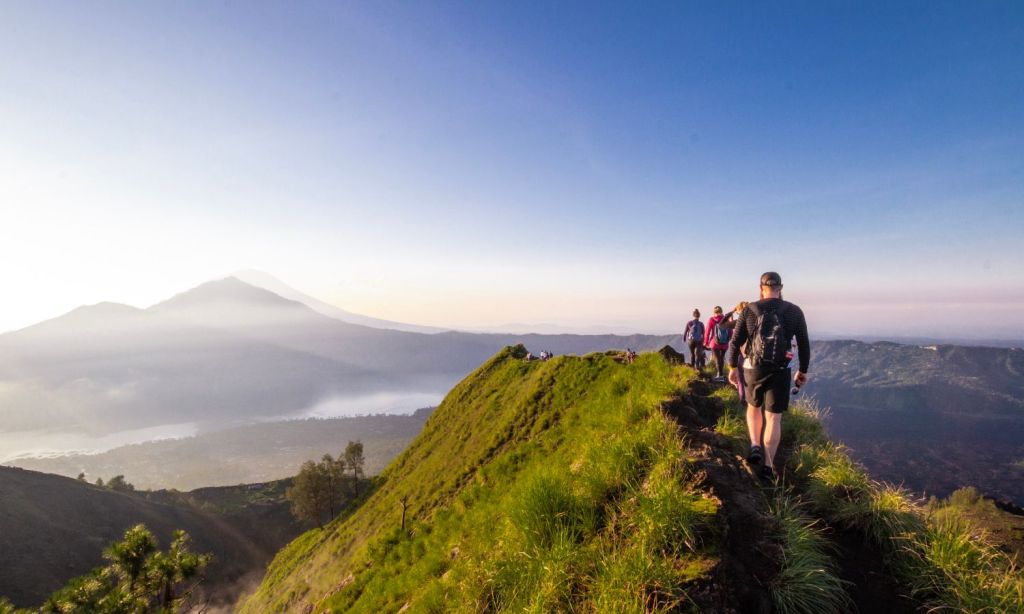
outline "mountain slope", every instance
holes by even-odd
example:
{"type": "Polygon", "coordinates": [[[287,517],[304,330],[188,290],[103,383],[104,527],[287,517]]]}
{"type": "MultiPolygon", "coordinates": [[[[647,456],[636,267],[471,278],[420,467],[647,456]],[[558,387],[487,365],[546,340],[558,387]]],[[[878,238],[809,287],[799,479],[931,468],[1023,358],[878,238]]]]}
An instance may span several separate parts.
{"type": "Polygon", "coordinates": [[[993,415],[1024,415],[1024,352],[1019,349],[946,345],[916,346],[886,342],[866,343],[858,341],[824,341],[813,344],[814,370],[818,384],[837,396],[842,395],[845,405],[879,406],[883,404],[896,409],[928,407],[934,410],[993,415]]]}
{"type": "MultiPolygon", "coordinates": [[[[673,422],[660,408],[693,379],[693,371],[672,366],[656,354],[646,354],[634,365],[624,366],[608,355],[565,356],[543,363],[523,361],[524,347],[504,349],[454,388],[428,421],[422,434],[381,474],[378,488],[351,517],[306,534],[279,553],[256,594],[245,603],[241,611],[397,611],[407,603],[415,611],[514,609],[563,610],[580,607],[606,612],[658,604],[659,609],[689,594],[706,603],[737,600],[725,590],[732,582],[714,589],[710,580],[725,557],[716,536],[718,499],[697,487],[687,467],[689,455],[673,422]],[[407,511],[406,532],[401,529],[403,505],[407,511]]],[[[693,402],[676,399],[682,409],[695,412],[693,402]]]]}
{"type": "Polygon", "coordinates": [[[6,409],[2,432],[45,429],[106,434],[122,430],[197,421],[219,423],[294,415],[333,398],[350,399],[377,393],[441,393],[505,344],[524,340],[535,348],[574,353],[630,346],[639,349],[656,347],[679,337],[635,336],[520,336],[453,333],[426,334],[369,328],[327,317],[302,304],[232,278],[207,283],[144,310],[106,304],[88,307],[22,330],[0,335],[0,405],[6,409]]]}
{"type": "Polygon", "coordinates": [[[375,328],[420,333],[431,333],[442,332],[447,329],[434,327],[410,324],[386,320],[349,312],[308,295],[289,286],[280,280],[264,272],[255,270],[245,270],[234,273],[234,277],[248,284],[265,289],[285,298],[300,302],[321,314],[346,322],[375,328]]]}
{"type": "Polygon", "coordinates": [[[666,612],[675,611],[841,613],[856,611],[915,612],[925,608],[973,611],[1024,612],[1024,580],[1019,569],[964,517],[934,518],[903,489],[873,481],[840,447],[829,442],[813,409],[797,404],[785,418],[778,464],[786,489],[756,479],[740,455],[746,450],[746,428],[732,388],[714,388],[680,363],[681,356],[668,347],[625,365],[614,355],[563,356],[544,363],[522,361],[526,349],[521,346],[501,351],[452,390],[410,447],[385,470],[373,491],[351,515],[301,536],[278,554],[256,592],[241,606],[241,612],[497,612],[501,611],[666,612]]]}
{"type": "Polygon", "coordinates": [[[854,455],[877,478],[903,484],[917,492],[944,497],[961,487],[971,485],[992,496],[1024,503],[1024,467],[1015,463],[1024,458],[1024,351],[1017,349],[944,345],[914,346],[883,342],[827,341],[812,343],[812,379],[807,391],[832,410],[826,421],[832,438],[850,445],[854,455]]]}
{"type": "Polygon", "coordinates": [[[4,432],[47,428],[97,433],[214,418],[226,420],[243,416],[283,415],[309,406],[325,396],[342,392],[355,394],[380,387],[380,376],[360,367],[283,346],[270,340],[246,336],[227,328],[215,329],[181,318],[150,311],[114,311],[92,307],[25,329],[0,336],[0,401],[5,409],[4,432]]]}
{"type": "Polygon", "coordinates": [[[279,547],[301,530],[282,498],[283,488],[277,488],[274,500],[244,509],[237,506],[230,513],[214,513],[201,507],[204,501],[218,501],[229,489],[205,489],[192,495],[157,493],[150,500],[145,493],[120,493],[64,477],[0,466],[0,594],[23,606],[37,605],[71,578],[83,574],[102,563],[102,551],[133,525],[143,522],[166,547],[174,530],[183,528],[192,536],[197,551],[214,553],[215,558],[209,569],[207,587],[213,593],[223,592],[232,593],[231,584],[265,564],[279,547]]]}

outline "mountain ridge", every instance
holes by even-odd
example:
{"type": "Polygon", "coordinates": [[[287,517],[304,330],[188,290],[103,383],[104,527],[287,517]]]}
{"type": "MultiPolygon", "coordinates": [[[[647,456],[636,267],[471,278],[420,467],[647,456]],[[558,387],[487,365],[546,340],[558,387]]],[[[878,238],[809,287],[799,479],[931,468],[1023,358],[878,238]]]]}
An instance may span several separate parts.
{"type": "Polygon", "coordinates": [[[241,605],[240,612],[317,612],[682,611],[843,613],[853,611],[913,612],[928,609],[1024,612],[1024,579],[1010,559],[963,521],[936,520],[906,490],[875,481],[824,435],[817,411],[798,403],[785,418],[776,468],[785,475],[786,489],[758,480],[744,460],[748,436],[735,393],[680,365],[684,358],[669,347],[629,360],[618,351],[527,362],[525,346],[503,349],[453,388],[411,445],[391,463],[353,512],[299,537],[276,555],[259,588],[241,605]]]}

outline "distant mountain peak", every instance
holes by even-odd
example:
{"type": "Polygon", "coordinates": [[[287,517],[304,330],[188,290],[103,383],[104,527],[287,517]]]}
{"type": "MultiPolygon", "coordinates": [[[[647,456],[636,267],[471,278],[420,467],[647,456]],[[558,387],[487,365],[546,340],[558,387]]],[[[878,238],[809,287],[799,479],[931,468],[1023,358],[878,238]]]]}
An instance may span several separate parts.
{"type": "Polygon", "coordinates": [[[189,308],[212,304],[239,303],[250,305],[258,305],[307,309],[302,303],[281,296],[269,290],[249,284],[234,276],[229,276],[224,278],[206,282],[150,307],[151,311],[171,311],[184,308],[189,308]]]}
{"type": "Polygon", "coordinates": [[[386,320],[351,312],[340,308],[295,289],[279,279],[263,271],[249,269],[236,272],[233,277],[243,282],[267,290],[285,298],[298,302],[323,315],[347,323],[380,329],[422,333],[428,334],[445,332],[449,329],[404,323],[386,320]]]}
{"type": "Polygon", "coordinates": [[[79,306],[66,313],[51,319],[34,324],[15,332],[58,333],[64,331],[105,328],[116,328],[145,314],[144,310],[125,304],[106,301],[93,304],[79,306]]]}
{"type": "Polygon", "coordinates": [[[126,304],[108,301],[98,302],[98,303],[80,306],[65,314],[67,316],[81,314],[118,316],[119,315],[137,315],[144,311],[136,307],[126,304]]]}

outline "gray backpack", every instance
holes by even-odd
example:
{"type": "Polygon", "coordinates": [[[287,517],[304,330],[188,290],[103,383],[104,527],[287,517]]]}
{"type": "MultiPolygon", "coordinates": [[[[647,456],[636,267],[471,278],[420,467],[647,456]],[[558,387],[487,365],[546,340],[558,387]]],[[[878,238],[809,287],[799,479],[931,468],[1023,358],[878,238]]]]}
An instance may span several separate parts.
{"type": "Polygon", "coordinates": [[[686,335],[685,341],[702,341],[704,334],[704,324],[699,320],[694,320],[686,335]]]}

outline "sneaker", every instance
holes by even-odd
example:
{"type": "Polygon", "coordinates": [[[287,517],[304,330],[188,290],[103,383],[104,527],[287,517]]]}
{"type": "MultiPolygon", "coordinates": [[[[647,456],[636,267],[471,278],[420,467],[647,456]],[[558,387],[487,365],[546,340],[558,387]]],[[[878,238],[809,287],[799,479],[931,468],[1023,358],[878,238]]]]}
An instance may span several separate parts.
{"type": "Polygon", "coordinates": [[[765,465],[761,467],[760,476],[764,480],[773,482],[777,480],[777,476],[774,470],[771,466],[765,465]]]}
{"type": "Polygon", "coordinates": [[[746,458],[747,463],[753,465],[759,463],[763,460],[763,454],[761,446],[753,445],[750,450],[746,458]]]}

